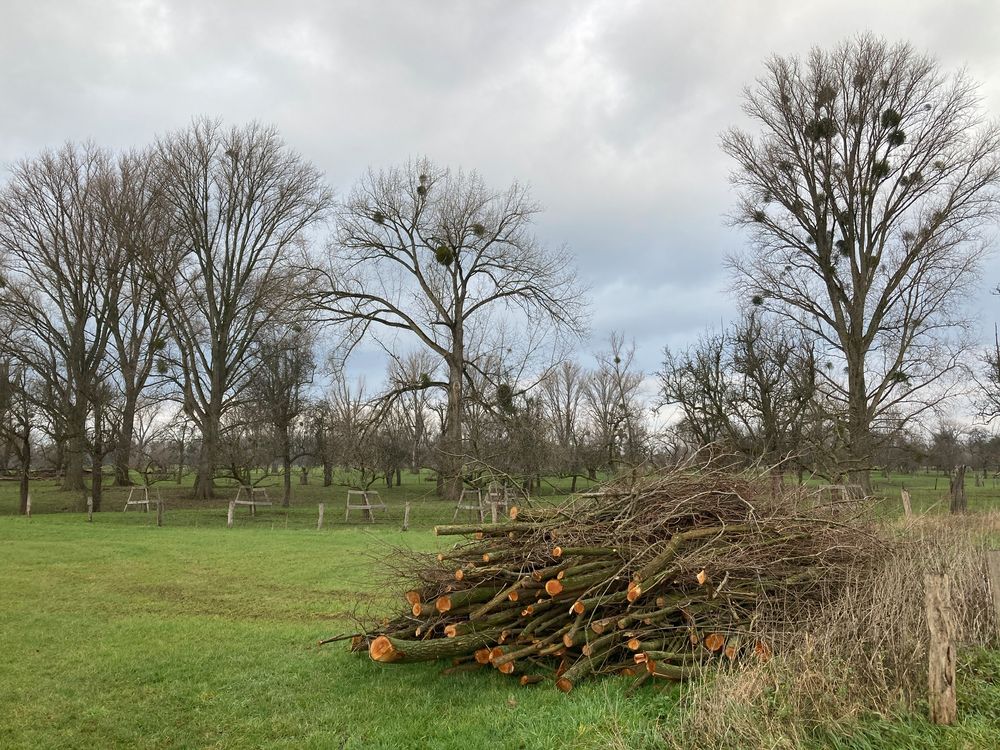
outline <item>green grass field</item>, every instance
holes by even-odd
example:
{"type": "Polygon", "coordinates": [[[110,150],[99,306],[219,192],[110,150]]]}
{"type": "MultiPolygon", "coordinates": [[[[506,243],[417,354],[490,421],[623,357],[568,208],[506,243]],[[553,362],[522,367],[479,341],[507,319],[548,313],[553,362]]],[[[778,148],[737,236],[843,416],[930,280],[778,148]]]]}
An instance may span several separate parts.
{"type": "MultiPolygon", "coordinates": [[[[0,482],[0,748],[195,748],[292,747],[337,748],[662,748],[677,718],[678,693],[644,689],[626,696],[627,682],[617,677],[585,684],[566,697],[546,684],[525,689],[493,671],[441,678],[436,665],[384,666],[347,652],[341,643],[318,647],[316,640],[349,629],[356,606],[395,608],[376,574],[379,560],[399,544],[429,550],[439,545],[429,526],[452,518],[451,505],[431,498],[432,484],[411,476],[405,486],[385,493],[391,513],[374,524],[343,520],[343,489],[297,486],[292,509],[263,509],[252,520],[242,508],[234,530],[225,529],[225,498],[206,508],[190,508],[177,490],[167,493],[166,526],[157,529],[154,513],[121,512],[122,493],[109,490],[104,511],[88,524],[75,499],[41,482],[33,490],[33,518],[16,517],[16,483],[0,482]],[[412,531],[400,533],[401,503],[412,501],[412,531]],[[327,502],[327,528],[316,532],[316,502],[327,502]]],[[[993,747],[990,738],[1000,736],[1000,657],[991,652],[966,655],[960,678],[960,726],[944,731],[916,716],[865,718],[836,736],[815,736],[816,747],[993,747]]],[[[996,507],[1000,490],[970,487],[970,502],[976,508],[996,507]]],[[[917,491],[911,478],[904,479],[921,508],[938,501],[930,487],[917,491]]]]}

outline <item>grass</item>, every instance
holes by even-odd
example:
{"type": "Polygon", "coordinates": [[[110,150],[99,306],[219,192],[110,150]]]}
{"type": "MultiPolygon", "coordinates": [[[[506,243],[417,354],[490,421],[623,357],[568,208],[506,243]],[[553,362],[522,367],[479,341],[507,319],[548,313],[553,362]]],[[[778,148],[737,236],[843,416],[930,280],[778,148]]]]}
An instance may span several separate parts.
{"type": "MultiPolygon", "coordinates": [[[[436,665],[381,666],[347,652],[340,643],[318,648],[316,640],[348,628],[350,614],[358,601],[392,607],[372,575],[378,560],[398,544],[433,550],[439,543],[429,526],[452,519],[451,505],[431,498],[432,483],[404,473],[405,486],[383,492],[392,515],[373,524],[342,520],[344,490],[296,485],[292,509],[264,509],[252,520],[243,510],[233,531],[225,529],[225,498],[206,508],[191,507],[176,489],[167,494],[166,526],[157,529],[154,513],[119,512],[125,496],[118,490],[107,491],[105,511],[88,524],[72,499],[47,482],[33,487],[33,518],[16,517],[16,483],[0,481],[0,748],[214,747],[417,748],[660,748],[677,720],[679,692],[646,690],[627,696],[627,681],[613,678],[584,684],[567,697],[544,685],[525,690],[495,672],[440,677],[436,665]],[[398,532],[402,503],[413,502],[411,532],[398,532]],[[327,502],[327,527],[317,533],[315,502],[327,502]]],[[[959,681],[962,723],[949,731],[933,727],[917,716],[862,718],[856,725],[812,738],[816,747],[989,747],[981,741],[1000,732],[1000,660],[996,651],[967,655],[959,681]]],[[[1000,490],[969,487],[972,507],[995,507],[1000,490]]],[[[905,480],[922,508],[936,500],[905,480]]]]}

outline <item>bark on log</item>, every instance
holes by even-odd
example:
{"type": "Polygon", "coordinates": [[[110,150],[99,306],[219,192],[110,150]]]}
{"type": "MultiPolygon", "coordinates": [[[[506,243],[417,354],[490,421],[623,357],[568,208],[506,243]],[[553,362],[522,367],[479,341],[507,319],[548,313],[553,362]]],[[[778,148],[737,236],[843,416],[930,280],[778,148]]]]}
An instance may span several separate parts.
{"type": "Polygon", "coordinates": [[[422,640],[418,641],[404,640],[385,635],[380,636],[373,640],[369,648],[369,655],[374,661],[385,663],[426,661],[465,655],[494,641],[499,634],[498,629],[451,638],[422,640]]]}

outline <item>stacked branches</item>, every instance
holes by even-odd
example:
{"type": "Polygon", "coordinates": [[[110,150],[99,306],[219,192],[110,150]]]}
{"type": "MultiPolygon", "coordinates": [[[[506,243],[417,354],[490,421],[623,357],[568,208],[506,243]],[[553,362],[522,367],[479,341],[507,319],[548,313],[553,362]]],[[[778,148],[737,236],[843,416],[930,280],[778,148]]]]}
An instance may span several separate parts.
{"type": "Polygon", "coordinates": [[[489,665],[530,685],[549,672],[564,693],[589,676],[613,673],[684,681],[708,668],[748,658],[766,658],[860,571],[872,569],[885,544],[845,505],[819,506],[806,494],[788,491],[774,498],[767,474],[733,474],[707,466],[686,466],[636,480],[616,482],[553,507],[511,508],[511,521],[500,524],[438,526],[438,535],[463,535],[469,538],[421,566],[407,568],[416,584],[404,594],[410,610],[353,639],[355,650],[366,648],[374,661],[388,663],[452,659],[451,670],[469,670],[489,665]]]}

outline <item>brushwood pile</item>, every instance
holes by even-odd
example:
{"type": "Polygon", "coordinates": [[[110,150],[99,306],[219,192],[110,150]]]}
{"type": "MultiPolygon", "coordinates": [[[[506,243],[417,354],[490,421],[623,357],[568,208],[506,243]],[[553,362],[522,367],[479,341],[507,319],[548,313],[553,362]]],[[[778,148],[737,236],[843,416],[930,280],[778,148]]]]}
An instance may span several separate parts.
{"type": "Polygon", "coordinates": [[[565,693],[584,680],[607,674],[631,675],[635,680],[685,680],[713,668],[747,659],[767,659],[858,572],[872,566],[885,544],[852,503],[821,503],[815,494],[787,486],[776,493],[772,476],[688,465],[639,478],[621,479],[553,506],[514,506],[502,523],[438,526],[436,534],[463,538],[446,551],[399,565],[405,609],[352,636],[351,646],[383,664],[446,659],[446,673],[491,668],[530,684],[549,681],[565,693]]]}

